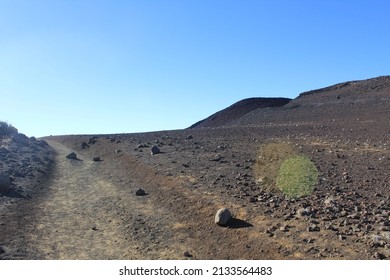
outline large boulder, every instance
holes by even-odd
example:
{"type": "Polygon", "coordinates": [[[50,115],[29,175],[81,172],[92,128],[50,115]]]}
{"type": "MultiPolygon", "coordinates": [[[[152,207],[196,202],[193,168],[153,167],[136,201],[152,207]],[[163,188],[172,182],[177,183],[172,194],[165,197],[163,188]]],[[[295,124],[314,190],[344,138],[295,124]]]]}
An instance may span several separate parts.
{"type": "Polygon", "coordinates": [[[159,154],[160,153],[160,149],[156,146],[152,146],[151,151],[151,155],[159,154]]]}
{"type": "Polygon", "coordinates": [[[215,223],[221,226],[225,226],[232,217],[233,216],[230,210],[226,208],[223,208],[218,210],[215,216],[215,223]]]}
{"type": "Polygon", "coordinates": [[[136,191],[136,196],[143,196],[147,195],[146,191],[144,189],[140,188],[136,191]]]}
{"type": "Polygon", "coordinates": [[[11,189],[11,185],[10,178],[9,176],[4,174],[0,174],[0,193],[4,194],[8,193],[11,189]]]}

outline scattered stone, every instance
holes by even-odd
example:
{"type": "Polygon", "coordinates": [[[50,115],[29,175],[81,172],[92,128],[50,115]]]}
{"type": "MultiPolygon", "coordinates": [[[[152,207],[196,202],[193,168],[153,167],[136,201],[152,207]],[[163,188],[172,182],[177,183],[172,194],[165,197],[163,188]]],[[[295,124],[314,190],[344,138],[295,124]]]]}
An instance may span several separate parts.
{"type": "Polygon", "coordinates": [[[156,146],[152,146],[151,151],[151,155],[159,154],[160,153],[160,149],[156,146]]]}
{"type": "Polygon", "coordinates": [[[372,235],[370,240],[369,245],[373,247],[384,247],[387,243],[381,236],[377,235],[372,235]]]}
{"type": "Polygon", "coordinates": [[[221,226],[223,226],[227,224],[229,220],[230,219],[232,218],[232,214],[229,209],[225,208],[222,208],[218,210],[215,216],[215,223],[221,226]]]}
{"type": "Polygon", "coordinates": [[[85,142],[84,141],[81,145],[82,149],[88,148],[90,146],[85,142]]]}
{"type": "Polygon", "coordinates": [[[11,190],[11,186],[10,177],[7,175],[0,174],[0,193],[4,194],[7,193],[11,190]]]}
{"type": "Polygon", "coordinates": [[[380,228],[379,226],[379,231],[380,231],[387,232],[385,231],[390,232],[390,227],[386,226],[381,226],[380,228]]]}
{"type": "Polygon", "coordinates": [[[307,238],[309,239],[303,239],[302,241],[305,243],[311,244],[314,243],[315,239],[307,238]]]}
{"type": "Polygon", "coordinates": [[[98,229],[95,225],[94,227],[93,225],[92,230],[97,231],[98,229]]]}
{"type": "Polygon", "coordinates": [[[288,226],[282,226],[278,229],[283,232],[287,232],[288,230],[288,226]]]}
{"type": "Polygon", "coordinates": [[[47,146],[49,146],[49,144],[47,143],[48,142],[42,139],[39,140],[38,139],[36,143],[38,143],[36,144],[42,147],[47,146]]]}
{"type": "Polygon", "coordinates": [[[193,138],[193,136],[191,135],[189,135],[185,138],[188,140],[192,140],[193,138]]]}
{"type": "Polygon", "coordinates": [[[310,224],[307,229],[307,231],[312,232],[320,231],[320,228],[315,224],[310,224]]]}
{"type": "Polygon", "coordinates": [[[311,214],[311,213],[310,209],[306,207],[307,208],[301,208],[296,211],[297,216],[299,217],[310,216],[311,214]]]}
{"type": "Polygon", "coordinates": [[[215,156],[212,160],[211,158],[211,161],[219,162],[224,158],[220,155],[215,156]]]}
{"type": "Polygon", "coordinates": [[[253,197],[250,197],[249,202],[254,203],[258,201],[257,198],[253,197]]]}
{"type": "Polygon", "coordinates": [[[93,157],[93,161],[96,162],[97,162],[101,161],[100,157],[93,157]]]}
{"type": "Polygon", "coordinates": [[[148,194],[141,188],[139,188],[136,192],[136,196],[144,196],[148,194]]]}
{"type": "Polygon", "coordinates": [[[292,220],[290,219],[294,218],[294,215],[292,213],[288,213],[284,215],[283,218],[285,221],[292,220]]]}
{"type": "Polygon", "coordinates": [[[69,159],[76,160],[77,158],[77,157],[76,153],[73,152],[69,154],[65,157],[69,159]]]}
{"type": "Polygon", "coordinates": [[[273,237],[276,235],[272,232],[268,232],[268,236],[272,238],[273,237]]]}
{"type": "Polygon", "coordinates": [[[91,137],[90,139],[89,137],[88,144],[95,144],[96,142],[96,137],[91,137]]]}
{"type": "Polygon", "coordinates": [[[115,152],[117,154],[121,152],[121,150],[120,149],[116,149],[115,152]]]}
{"type": "Polygon", "coordinates": [[[194,256],[187,251],[185,253],[184,251],[184,255],[183,253],[184,257],[191,258],[194,256]]]}
{"type": "Polygon", "coordinates": [[[271,227],[267,228],[265,232],[267,233],[271,233],[275,232],[278,228],[277,226],[273,225],[271,227]]]}
{"type": "Polygon", "coordinates": [[[328,196],[330,197],[327,197],[324,201],[325,206],[330,207],[334,204],[334,198],[332,196],[328,196]]]}
{"type": "Polygon", "coordinates": [[[5,253],[5,251],[0,245],[0,255],[5,253]]]}
{"type": "Polygon", "coordinates": [[[373,257],[376,259],[382,260],[386,259],[386,256],[384,254],[377,252],[376,252],[373,257]]]}
{"type": "Polygon", "coordinates": [[[390,241],[390,232],[382,232],[382,237],[385,239],[390,241]]]}

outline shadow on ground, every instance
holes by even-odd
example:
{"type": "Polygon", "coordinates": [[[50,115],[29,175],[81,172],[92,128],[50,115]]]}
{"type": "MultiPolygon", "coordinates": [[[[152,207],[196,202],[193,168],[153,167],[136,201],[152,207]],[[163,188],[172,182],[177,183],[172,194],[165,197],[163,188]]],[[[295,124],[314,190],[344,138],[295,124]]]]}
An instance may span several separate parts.
{"type": "Polygon", "coordinates": [[[235,218],[230,218],[226,226],[230,228],[244,228],[253,227],[253,225],[243,220],[235,218]]]}

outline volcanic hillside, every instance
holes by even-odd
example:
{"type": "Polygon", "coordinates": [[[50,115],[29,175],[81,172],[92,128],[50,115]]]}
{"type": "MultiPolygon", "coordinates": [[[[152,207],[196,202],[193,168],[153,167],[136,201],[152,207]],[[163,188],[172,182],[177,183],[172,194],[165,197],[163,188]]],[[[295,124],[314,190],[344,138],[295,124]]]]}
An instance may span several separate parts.
{"type": "Polygon", "coordinates": [[[211,116],[204,121],[195,124],[190,128],[228,126],[266,126],[275,124],[279,124],[284,126],[306,124],[308,123],[326,125],[332,122],[344,123],[353,121],[359,123],[366,122],[374,122],[378,118],[384,118],[390,120],[390,110],[389,106],[390,98],[390,76],[382,76],[380,77],[358,81],[351,81],[338,84],[320,89],[302,93],[296,98],[290,101],[286,99],[277,99],[279,102],[274,101],[276,106],[262,105],[261,99],[245,99],[211,116]],[[250,104],[256,100],[256,104],[250,104]],[[218,121],[221,119],[227,121],[218,121]]]}
{"type": "Polygon", "coordinates": [[[348,82],[300,94],[296,99],[245,99],[194,125],[189,129],[143,133],[104,135],[70,135],[46,137],[44,141],[15,134],[0,140],[0,221],[0,259],[390,259],[390,76],[360,81],[348,82]],[[233,214],[225,226],[216,225],[214,218],[220,208],[229,208],[233,214]]]}
{"type": "Polygon", "coordinates": [[[229,124],[230,122],[238,119],[250,112],[257,109],[268,108],[280,107],[288,103],[292,99],[284,98],[249,98],[240,101],[214,114],[209,117],[194,124],[189,128],[195,128],[225,126],[229,124]]]}

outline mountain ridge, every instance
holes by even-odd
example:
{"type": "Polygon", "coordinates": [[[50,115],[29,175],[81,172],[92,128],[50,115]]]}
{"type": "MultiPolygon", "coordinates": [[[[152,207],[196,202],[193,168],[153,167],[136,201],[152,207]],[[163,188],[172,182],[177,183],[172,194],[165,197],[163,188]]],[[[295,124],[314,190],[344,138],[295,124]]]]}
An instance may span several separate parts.
{"type": "Polygon", "coordinates": [[[229,126],[233,125],[235,126],[260,125],[272,122],[283,122],[286,120],[294,121],[306,119],[306,120],[322,118],[329,116],[337,117],[342,119],[347,115],[365,115],[367,111],[374,111],[379,108],[384,107],[390,101],[390,76],[379,76],[379,77],[362,80],[356,80],[339,83],[326,87],[300,93],[296,98],[292,99],[279,97],[280,98],[249,98],[241,100],[228,107],[213,114],[189,127],[190,129],[199,128],[229,126]]]}

